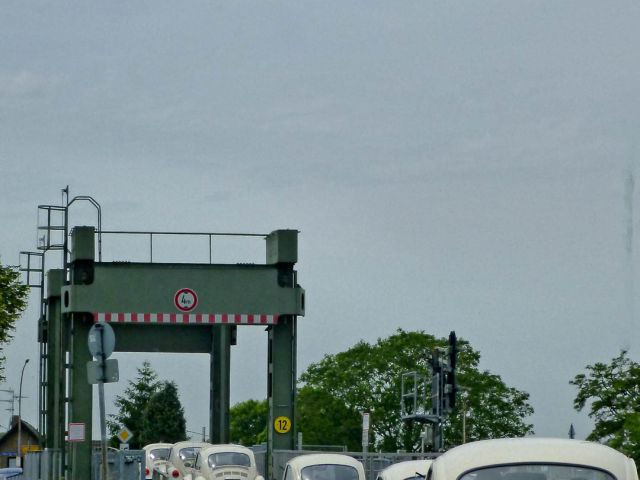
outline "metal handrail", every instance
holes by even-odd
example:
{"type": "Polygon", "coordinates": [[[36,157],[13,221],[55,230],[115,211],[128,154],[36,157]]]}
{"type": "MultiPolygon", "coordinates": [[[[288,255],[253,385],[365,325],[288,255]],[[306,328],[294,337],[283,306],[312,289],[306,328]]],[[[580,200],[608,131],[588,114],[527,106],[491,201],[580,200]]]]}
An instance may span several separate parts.
{"type": "Polygon", "coordinates": [[[145,235],[149,236],[150,257],[150,263],[153,263],[153,240],[154,236],[195,236],[208,237],[209,249],[209,263],[212,264],[212,237],[260,237],[265,238],[270,234],[260,233],[251,233],[211,232],[176,232],[142,231],[114,230],[100,230],[96,232],[100,235],[104,234],[125,235],[145,235]]]}

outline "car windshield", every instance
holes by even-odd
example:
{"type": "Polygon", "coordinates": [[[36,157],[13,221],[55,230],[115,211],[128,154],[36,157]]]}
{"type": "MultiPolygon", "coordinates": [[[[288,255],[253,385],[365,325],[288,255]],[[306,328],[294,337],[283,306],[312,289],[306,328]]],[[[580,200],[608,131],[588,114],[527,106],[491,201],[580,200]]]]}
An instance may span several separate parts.
{"type": "Polygon", "coordinates": [[[209,467],[213,469],[217,467],[230,465],[237,466],[243,466],[250,467],[251,463],[249,455],[243,453],[237,452],[217,452],[209,455],[208,460],[209,467]]]}
{"type": "Polygon", "coordinates": [[[466,473],[459,478],[459,480],[616,480],[614,476],[604,471],[593,468],[581,466],[549,464],[521,464],[517,465],[499,466],[474,470],[466,473]]]}
{"type": "Polygon", "coordinates": [[[170,448],[156,448],[158,449],[154,449],[149,453],[149,457],[153,460],[167,460],[170,454],[170,448]]]}
{"type": "Polygon", "coordinates": [[[301,472],[302,480],[358,480],[358,473],[356,469],[350,466],[345,465],[324,464],[320,465],[313,465],[303,468],[301,472]]]}

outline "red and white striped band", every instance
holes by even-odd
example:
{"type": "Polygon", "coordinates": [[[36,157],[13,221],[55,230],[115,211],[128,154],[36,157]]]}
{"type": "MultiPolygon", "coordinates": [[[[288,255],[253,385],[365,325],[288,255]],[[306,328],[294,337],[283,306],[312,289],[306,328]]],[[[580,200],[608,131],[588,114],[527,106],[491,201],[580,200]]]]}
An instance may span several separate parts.
{"type": "Polygon", "coordinates": [[[104,321],[110,323],[127,323],[150,324],[232,324],[255,325],[274,325],[278,323],[278,314],[206,314],[198,313],[194,314],[184,313],[105,313],[99,312],[94,314],[94,322],[104,321]]]}

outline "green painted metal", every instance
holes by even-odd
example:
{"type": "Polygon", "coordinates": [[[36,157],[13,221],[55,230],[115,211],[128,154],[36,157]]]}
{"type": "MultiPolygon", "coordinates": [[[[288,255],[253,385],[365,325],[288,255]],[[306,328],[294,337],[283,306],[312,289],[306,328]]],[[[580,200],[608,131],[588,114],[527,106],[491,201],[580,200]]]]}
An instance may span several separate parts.
{"type": "MultiPolygon", "coordinates": [[[[51,360],[48,372],[48,397],[58,397],[58,403],[47,404],[47,412],[54,420],[46,419],[54,431],[52,445],[64,444],[65,429],[64,418],[65,379],[64,354],[69,349],[71,359],[69,421],[84,423],[87,441],[71,444],[68,454],[72,480],[89,478],[91,473],[92,391],[86,376],[86,363],[91,360],[87,345],[87,336],[94,319],[93,313],[181,313],[174,303],[176,292],[184,288],[192,289],[198,295],[198,304],[189,314],[262,314],[279,316],[279,324],[269,326],[268,393],[270,409],[269,449],[292,449],[294,445],[295,425],[286,432],[274,432],[273,420],[282,416],[293,421],[295,412],[296,354],[296,316],[304,314],[304,291],[297,283],[294,265],[297,260],[297,230],[278,230],[266,236],[266,265],[127,263],[95,263],[95,232],[93,227],[77,227],[73,230],[69,285],[53,285],[49,327],[55,331],[50,341],[51,360]]],[[[230,351],[236,326],[227,324],[176,324],[112,323],[116,338],[116,352],[181,352],[210,354],[210,442],[219,443],[229,442],[230,351]]]]}
{"type": "Polygon", "coordinates": [[[230,438],[229,423],[230,393],[230,365],[231,325],[219,325],[212,328],[213,341],[211,345],[210,368],[210,409],[211,407],[209,422],[210,442],[216,444],[228,443],[230,438]]]}
{"type": "Polygon", "coordinates": [[[287,316],[269,330],[269,363],[268,380],[269,384],[268,393],[269,410],[267,478],[282,478],[282,472],[275,471],[272,461],[272,450],[293,450],[296,431],[295,414],[296,354],[296,316],[287,316]],[[291,423],[287,432],[278,431],[276,427],[282,426],[275,423],[279,420],[291,423]]]}
{"type": "Polygon", "coordinates": [[[174,297],[177,291],[183,288],[189,288],[195,291],[198,297],[198,305],[190,313],[238,313],[287,314],[304,315],[303,300],[304,291],[301,287],[284,288],[279,285],[280,272],[276,266],[260,265],[156,264],[127,263],[108,264],[95,264],[93,283],[86,285],[68,285],[63,288],[63,312],[85,312],[180,313],[174,304],[174,297]]]}
{"type": "Polygon", "coordinates": [[[87,381],[86,365],[92,359],[88,347],[87,342],[89,331],[93,323],[93,318],[89,315],[80,313],[71,315],[71,393],[69,405],[69,423],[82,423],[85,427],[85,441],[73,443],[69,448],[71,457],[71,480],[85,480],[91,477],[91,446],[92,424],[92,387],[87,381]]]}
{"type": "Polygon", "coordinates": [[[47,412],[46,419],[46,434],[45,439],[47,448],[62,448],[64,444],[64,431],[56,426],[65,424],[64,413],[65,409],[64,396],[64,365],[65,349],[60,306],[61,300],[61,289],[64,282],[63,270],[57,269],[48,271],[47,286],[47,337],[47,390],[46,403],[45,407],[47,412]]]}

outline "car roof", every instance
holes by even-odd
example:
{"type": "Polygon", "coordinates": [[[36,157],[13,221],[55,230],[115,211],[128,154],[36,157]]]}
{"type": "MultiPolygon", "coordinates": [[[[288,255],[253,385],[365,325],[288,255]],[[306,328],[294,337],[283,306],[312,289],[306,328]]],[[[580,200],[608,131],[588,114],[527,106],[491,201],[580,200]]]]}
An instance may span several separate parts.
{"type": "Polygon", "coordinates": [[[306,454],[295,457],[287,462],[295,468],[301,469],[311,465],[326,464],[351,466],[355,468],[362,468],[362,463],[350,456],[342,454],[322,453],[316,454],[306,454]]]}
{"type": "Polygon", "coordinates": [[[170,443],[154,443],[143,446],[143,450],[147,451],[159,448],[170,448],[174,445],[170,443]]]}
{"type": "Polygon", "coordinates": [[[248,454],[253,454],[252,450],[244,446],[235,444],[214,444],[201,449],[200,454],[202,456],[217,452],[236,452],[248,454]]]}
{"type": "Polygon", "coordinates": [[[438,457],[433,464],[433,475],[435,479],[456,479],[465,472],[473,469],[495,465],[526,463],[551,463],[590,466],[605,470],[612,474],[619,480],[630,479],[637,480],[638,478],[633,460],[621,453],[607,446],[593,442],[553,438],[525,437],[527,438],[517,438],[484,440],[461,445],[452,449],[438,457]]]}
{"type": "Polygon", "coordinates": [[[387,467],[380,472],[378,476],[383,478],[386,480],[397,479],[401,480],[410,477],[415,476],[416,472],[425,475],[433,461],[433,460],[424,459],[422,460],[413,460],[398,462],[387,467]]]}
{"type": "Polygon", "coordinates": [[[187,441],[182,441],[174,444],[172,444],[172,449],[175,450],[179,450],[185,448],[194,447],[198,447],[203,448],[213,445],[207,442],[187,441]]]}

